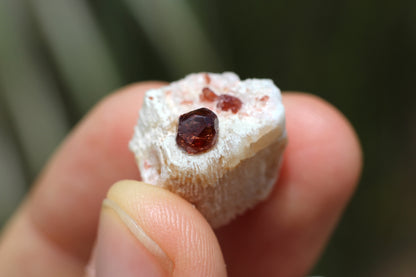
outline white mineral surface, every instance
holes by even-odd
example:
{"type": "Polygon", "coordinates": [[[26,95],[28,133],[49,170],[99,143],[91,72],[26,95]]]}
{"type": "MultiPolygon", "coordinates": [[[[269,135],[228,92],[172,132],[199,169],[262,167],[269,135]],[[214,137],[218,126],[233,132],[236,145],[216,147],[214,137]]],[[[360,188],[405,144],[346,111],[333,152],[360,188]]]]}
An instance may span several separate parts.
{"type": "Polygon", "coordinates": [[[285,117],[280,91],[270,79],[249,79],[241,81],[236,74],[227,72],[222,74],[205,73],[193,74],[162,88],[150,90],[146,93],[143,106],[129,146],[135,155],[143,181],[168,189],[180,195],[195,205],[211,224],[214,228],[223,225],[267,197],[278,177],[278,168],[281,162],[281,157],[286,144],[285,117]],[[177,145],[176,140],[179,116],[202,107],[212,110],[218,117],[219,123],[217,144],[207,151],[199,154],[189,154],[177,145]],[[218,95],[225,94],[237,97],[242,101],[242,107],[237,113],[222,110],[216,107],[217,103],[200,99],[202,91],[206,86],[218,95]]]}

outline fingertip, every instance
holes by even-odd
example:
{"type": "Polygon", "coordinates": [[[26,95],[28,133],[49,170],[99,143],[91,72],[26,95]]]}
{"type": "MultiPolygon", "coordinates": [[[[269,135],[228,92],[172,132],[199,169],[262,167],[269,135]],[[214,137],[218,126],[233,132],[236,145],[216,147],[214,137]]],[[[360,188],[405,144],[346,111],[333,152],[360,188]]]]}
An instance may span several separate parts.
{"type": "Polygon", "coordinates": [[[279,179],[268,199],[230,224],[217,232],[220,240],[230,275],[237,276],[251,276],[255,275],[274,276],[304,276],[313,265],[340,216],[355,187],[361,171],[361,148],[354,130],[346,118],[333,106],[320,98],[312,95],[300,93],[284,93],[283,98],[286,114],[286,127],[288,138],[288,144],[285,151],[279,179]],[[250,262],[258,257],[262,257],[255,266],[249,266],[250,262]]]}
{"type": "MultiPolygon", "coordinates": [[[[159,88],[167,83],[153,81],[149,81],[128,85],[111,94],[103,99],[92,111],[92,115],[88,117],[89,121],[84,128],[89,130],[89,137],[96,139],[95,143],[100,144],[100,149],[109,150],[108,158],[120,156],[127,157],[124,159],[119,159],[124,166],[126,160],[133,161],[131,154],[126,146],[133,135],[133,131],[139,116],[139,112],[143,103],[144,94],[149,90],[159,88]],[[94,135],[94,130],[98,134],[94,135]]],[[[135,162],[131,162],[127,165],[132,165],[136,172],[135,162]]]]}
{"type": "Polygon", "coordinates": [[[319,177],[328,179],[326,182],[314,182],[319,185],[333,183],[339,184],[333,192],[339,193],[338,198],[347,199],[353,191],[358,181],[362,168],[362,152],[360,143],[357,135],[352,125],[344,115],[336,108],[331,104],[319,97],[314,95],[303,93],[286,93],[283,99],[286,108],[287,126],[289,138],[288,146],[285,157],[287,163],[296,164],[296,170],[302,168],[306,170],[302,175],[308,178],[319,177]],[[318,176],[323,173],[326,176],[318,176]]]}
{"type": "MultiPolygon", "coordinates": [[[[86,118],[87,121],[83,128],[90,137],[93,137],[95,133],[99,134],[100,142],[103,144],[109,144],[112,146],[120,145],[125,151],[125,142],[131,138],[133,131],[132,125],[134,126],[138,118],[145,93],[149,90],[159,88],[167,83],[152,81],[154,82],[142,82],[128,85],[111,94],[110,94],[100,101],[86,118]]],[[[113,147],[109,149],[119,150],[121,148],[113,147]]]]}
{"type": "Polygon", "coordinates": [[[103,105],[107,105],[107,103],[112,103],[109,105],[114,105],[113,101],[119,102],[125,105],[126,103],[122,100],[129,97],[130,101],[128,102],[133,102],[131,97],[135,97],[139,100],[142,100],[143,96],[147,91],[152,89],[156,89],[163,86],[166,86],[168,83],[161,81],[145,81],[143,82],[138,82],[130,84],[124,85],[126,86],[120,88],[115,92],[108,95],[102,99],[98,105],[99,106],[103,105]]]}
{"type": "Polygon", "coordinates": [[[140,226],[115,203],[110,200],[106,199],[103,204],[103,208],[101,212],[97,241],[91,266],[87,267],[87,273],[93,272],[97,276],[170,276],[172,271],[172,263],[166,255],[155,242],[144,233],[140,226]]]}
{"type": "Polygon", "coordinates": [[[121,210],[128,214],[150,239],[156,243],[173,263],[173,276],[225,276],[225,267],[220,248],[216,238],[212,230],[207,222],[197,210],[192,205],[176,195],[166,190],[140,182],[129,180],[118,182],[111,187],[107,195],[107,199],[119,206],[121,210]]]}

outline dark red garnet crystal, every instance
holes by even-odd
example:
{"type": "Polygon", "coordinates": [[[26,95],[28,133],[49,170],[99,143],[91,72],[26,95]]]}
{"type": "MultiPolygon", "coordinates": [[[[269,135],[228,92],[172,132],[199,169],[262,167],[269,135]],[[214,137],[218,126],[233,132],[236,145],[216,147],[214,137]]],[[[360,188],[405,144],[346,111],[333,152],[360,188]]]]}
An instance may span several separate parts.
{"type": "Polygon", "coordinates": [[[214,146],[217,140],[218,132],[218,118],[214,112],[206,108],[200,108],[180,116],[179,119],[178,130],[176,138],[177,145],[188,153],[191,154],[197,154],[205,152],[214,146]]]}

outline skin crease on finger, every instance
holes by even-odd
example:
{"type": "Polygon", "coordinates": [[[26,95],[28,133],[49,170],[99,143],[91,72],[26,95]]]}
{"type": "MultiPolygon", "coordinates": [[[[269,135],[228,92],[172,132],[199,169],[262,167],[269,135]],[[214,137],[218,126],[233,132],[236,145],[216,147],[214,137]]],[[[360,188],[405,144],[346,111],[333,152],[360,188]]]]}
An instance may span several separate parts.
{"type": "Polygon", "coordinates": [[[196,210],[194,206],[180,197],[164,189],[154,186],[130,180],[125,180],[117,183],[113,186],[108,193],[107,198],[117,205],[131,217],[145,232],[153,240],[157,243],[173,264],[170,271],[173,276],[226,276],[226,271],[220,247],[213,231],[203,216],[196,210]]]}
{"type": "MultiPolygon", "coordinates": [[[[289,143],[283,166],[281,179],[270,198],[253,210],[217,232],[230,276],[255,276],[250,273],[270,273],[274,276],[300,276],[308,270],[316,259],[352,191],[359,174],[360,164],[360,151],[355,135],[348,123],[336,110],[317,98],[300,94],[284,95],[288,118],[289,143]]],[[[32,228],[57,249],[57,255],[67,260],[67,255],[84,266],[90,254],[97,230],[98,218],[102,200],[111,185],[120,179],[139,179],[138,172],[133,157],[127,148],[136,120],[143,92],[160,84],[150,83],[133,86],[111,96],[95,108],[72,133],[48,165],[21,211],[19,218],[29,218],[32,228]]],[[[12,223],[8,226],[11,234],[18,234],[17,225],[12,223]]],[[[18,245],[11,242],[0,243],[0,247],[18,245]]],[[[6,234],[4,241],[20,237],[6,234]]],[[[48,267],[54,267],[52,261],[48,267]]]]}

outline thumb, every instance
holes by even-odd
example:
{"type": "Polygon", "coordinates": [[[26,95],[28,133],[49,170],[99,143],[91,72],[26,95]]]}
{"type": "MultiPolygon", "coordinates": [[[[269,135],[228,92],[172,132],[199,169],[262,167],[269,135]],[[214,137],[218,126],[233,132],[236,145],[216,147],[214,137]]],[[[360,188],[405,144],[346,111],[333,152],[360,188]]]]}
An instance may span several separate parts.
{"type": "Polygon", "coordinates": [[[166,190],[137,181],[121,181],[111,187],[103,204],[100,220],[97,243],[91,268],[97,277],[106,276],[226,276],[226,272],[223,257],[217,240],[210,226],[198,211],[190,204],[176,195],[166,190]]]}

